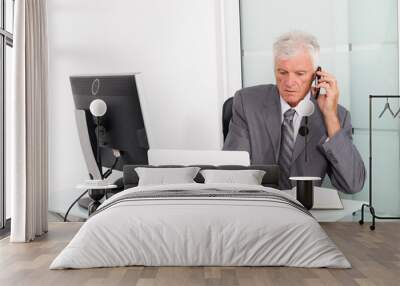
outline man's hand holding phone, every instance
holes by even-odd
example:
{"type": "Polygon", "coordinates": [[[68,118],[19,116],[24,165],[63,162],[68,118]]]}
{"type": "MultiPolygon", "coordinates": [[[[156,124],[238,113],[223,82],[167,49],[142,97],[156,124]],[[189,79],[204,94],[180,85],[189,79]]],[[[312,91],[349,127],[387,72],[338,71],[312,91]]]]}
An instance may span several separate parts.
{"type": "Polygon", "coordinates": [[[316,84],[313,88],[313,93],[318,103],[318,105],[323,115],[325,120],[325,124],[330,138],[336,134],[340,129],[340,122],[337,115],[337,107],[339,99],[339,91],[337,81],[335,77],[327,72],[318,67],[315,76],[316,84]],[[327,92],[324,94],[320,94],[320,89],[322,88],[327,92]]]}

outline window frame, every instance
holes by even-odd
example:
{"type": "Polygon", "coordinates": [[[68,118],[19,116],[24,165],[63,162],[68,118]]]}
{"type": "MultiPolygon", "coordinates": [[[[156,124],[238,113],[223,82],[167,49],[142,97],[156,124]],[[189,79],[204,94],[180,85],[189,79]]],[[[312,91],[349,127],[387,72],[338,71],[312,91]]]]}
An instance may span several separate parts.
{"type": "MultiPolygon", "coordinates": [[[[0,0],[1,10],[0,33],[0,57],[1,61],[0,72],[0,228],[3,232],[8,228],[10,224],[6,217],[6,200],[5,177],[5,120],[6,122],[5,114],[6,76],[6,50],[7,46],[13,48],[13,34],[6,30],[6,23],[7,17],[6,4],[6,0],[0,0]]],[[[13,7],[12,12],[14,14],[15,0],[12,0],[13,7]]],[[[15,15],[10,15],[12,17],[15,15]]]]}

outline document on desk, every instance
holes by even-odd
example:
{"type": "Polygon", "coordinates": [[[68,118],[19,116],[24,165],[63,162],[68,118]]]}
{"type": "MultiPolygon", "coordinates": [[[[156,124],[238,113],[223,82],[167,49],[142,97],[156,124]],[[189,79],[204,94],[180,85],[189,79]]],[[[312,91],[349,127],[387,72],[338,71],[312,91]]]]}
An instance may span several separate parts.
{"type": "MultiPolygon", "coordinates": [[[[340,198],[337,190],[335,189],[326,188],[322,187],[314,187],[314,201],[312,210],[335,209],[344,209],[344,207],[340,198]]],[[[296,187],[292,188],[294,189],[289,190],[285,190],[287,193],[295,197],[296,197],[296,187]]]]}

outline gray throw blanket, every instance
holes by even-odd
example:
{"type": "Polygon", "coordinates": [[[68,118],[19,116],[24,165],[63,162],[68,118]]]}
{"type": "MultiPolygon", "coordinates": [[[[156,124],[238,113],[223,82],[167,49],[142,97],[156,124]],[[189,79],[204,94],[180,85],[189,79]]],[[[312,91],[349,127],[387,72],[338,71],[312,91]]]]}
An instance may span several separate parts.
{"type": "Polygon", "coordinates": [[[228,198],[231,200],[237,199],[238,200],[245,199],[247,200],[252,199],[268,201],[285,204],[290,206],[312,217],[312,214],[301,204],[282,195],[266,191],[254,190],[249,189],[236,191],[221,190],[214,188],[210,189],[206,188],[201,190],[174,190],[152,191],[140,191],[126,194],[121,196],[115,200],[102,206],[95,212],[91,216],[91,217],[115,205],[128,201],[139,201],[159,199],[189,200],[192,199],[203,199],[207,200],[214,199],[223,199],[228,198]]]}

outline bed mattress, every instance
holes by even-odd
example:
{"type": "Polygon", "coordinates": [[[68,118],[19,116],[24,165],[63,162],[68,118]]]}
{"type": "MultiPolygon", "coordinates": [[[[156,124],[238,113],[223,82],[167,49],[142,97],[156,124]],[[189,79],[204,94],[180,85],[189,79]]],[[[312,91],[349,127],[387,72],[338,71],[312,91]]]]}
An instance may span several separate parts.
{"type": "Polygon", "coordinates": [[[260,186],[232,184],[195,184],[186,184],[145,186],[128,189],[106,200],[81,228],[72,240],[50,265],[50,269],[108,267],[136,265],[153,266],[279,266],[349,268],[350,264],[343,254],[331,240],[310,213],[297,201],[289,195],[275,189],[260,186]]]}

